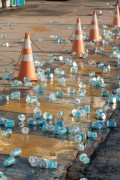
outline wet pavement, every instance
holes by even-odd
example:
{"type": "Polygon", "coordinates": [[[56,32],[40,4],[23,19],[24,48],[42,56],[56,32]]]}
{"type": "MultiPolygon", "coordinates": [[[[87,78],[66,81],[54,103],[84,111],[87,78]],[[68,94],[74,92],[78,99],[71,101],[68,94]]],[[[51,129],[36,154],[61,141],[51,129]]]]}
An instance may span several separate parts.
{"type": "MultiPolygon", "coordinates": [[[[58,120],[56,114],[61,109],[64,113],[63,120],[66,127],[71,127],[74,125],[79,125],[81,133],[87,133],[91,128],[91,123],[96,120],[96,110],[100,108],[104,105],[108,106],[107,118],[109,119],[114,110],[117,106],[108,104],[108,97],[102,97],[101,92],[106,89],[110,95],[113,91],[113,90],[119,87],[119,82],[116,77],[120,75],[120,69],[117,67],[116,58],[110,59],[109,54],[113,51],[111,46],[105,46],[102,55],[92,53],[91,50],[92,47],[88,46],[88,42],[85,42],[86,46],[89,50],[89,56],[84,59],[66,54],[65,50],[71,51],[72,42],[66,43],[58,43],[50,38],[51,35],[55,35],[60,36],[64,39],[74,39],[70,38],[75,26],[76,19],[79,15],[86,29],[91,21],[92,13],[94,9],[98,10],[103,10],[103,15],[99,16],[102,22],[110,25],[113,11],[112,0],[108,6],[104,1],[93,1],[94,6],[85,1],[56,2],[35,1],[34,8],[32,11],[30,5],[29,8],[25,9],[21,12],[20,11],[7,17],[7,13],[0,21],[0,35],[6,34],[8,38],[2,39],[1,37],[0,48],[0,59],[1,63],[0,72],[1,79],[6,73],[3,72],[3,68],[9,67],[11,73],[16,69],[14,76],[16,78],[19,70],[19,65],[16,66],[23,44],[22,42],[25,32],[30,32],[32,42],[33,55],[38,55],[39,61],[44,60],[45,64],[42,69],[51,68],[51,72],[54,73],[55,68],[59,68],[65,71],[66,86],[59,85],[58,80],[61,76],[55,75],[54,76],[53,80],[48,80],[45,88],[43,94],[33,92],[32,88],[22,86],[17,88],[12,88],[11,83],[4,80],[0,80],[0,88],[1,92],[6,86],[6,89],[0,93],[9,94],[13,91],[21,91],[23,97],[19,100],[11,100],[6,102],[2,101],[0,103],[0,110],[1,116],[15,120],[15,128],[13,129],[13,133],[11,137],[7,138],[0,135],[0,158],[1,162],[0,169],[7,177],[8,179],[19,179],[24,180],[29,178],[30,180],[35,179],[35,180],[54,179],[78,179],[84,175],[87,170],[88,174],[86,174],[86,178],[98,178],[91,175],[90,171],[95,165],[96,157],[93,153],[95,149],[97,147],[99,153],[106,143],[101,144],[99,149],[99,142],[104,140],[109,132],[109,129],[98,131],[98,137],[101,141],[93,141],[88,139],[84,142],[86,146],[85,151],[90,157],[93,154],[93,158],[87,167],[79,161],[78,157],[79,155],[72,135],[54,135],[51,133],[43,133],[41,126],[29,127],[30,131],[28,135],[24,135],[21,133],[21,129],[18,125],[17,115],[21,113],[25,113],[27,117],[26,122],[27,127],[27,119],[33,115],[33,110],[36,104],[27,104],[25,100],[27,94],[33,94],[37,96],[40,102],[41,113],[48,112],[53,115],[53,119],[54,123],[58,120]],[[91,112],[89,116],[80,118],[70,116],[71,110],[77,108],[74,103],[75,99],[78,98],[77,92],[79,89],[79,84],[82,80],[87,86],[87,92],[85,97],[80,97],[81,102],[80,106],[84,108],[86,104],[91,105],[91,112]],[[48,169],[43,170],[39,168],[32,168],[28,162],[28,158],[33,155],[39,158],[43,157],[50,159],[54,159],[58,161],[58,169],[49,171],[48,169]],[[10,151],[18,147],[22,148],[22,153],[21,157],[18,157],[15,165],[8,168],[4,168],[3,162],[5,158],[9,156],[10,151]],[[57,56],[61,56],[65,59],[69,57],[78,64],[78,72],[74,74],[70,73],[70,69],[71,67],[59,61],[55,61],[52,63],[48,63],[51,58],[50,54],[57,56]],[[89,84],[89,73],[95,70],[96,76],[102,76],[107,84],[106,88],[94,87],[89,84]],[[57,90],[63,90],[63,98],[57,98],[56,103],[49,103],[49,94],[57,90]],[[107,65],[111,65],[111,71],[105,74],[98,68],[97,64],[102,61],[107,65]],[[75,87],[75,94],[70,95],[67,91],[68,87],[75,87]],[[8,47],[3,47],[4,42],[9,42],[10,46],[8,47]],[[91,60],[95,61],[94,66],[89,63],[91,60]],[[107,16],[109,11],[110,16],[107,16]],[[72,163],[75,161],[76,164],[72,163]]],[[[42,82],[38,81],[38,85],[42,86],[42,82]]],[[[115,39],[114,44],[120,42],[115,39]]],[[[101,35],[104,29],[100,28],[101,35]]],[[[102,46],[98,45],[97,47],[99,50],[102,46]]],[[[31,6],[32,5],[32,1],[28,1],[31,6]]],[[[2,126],[1,133],[4,128],[2,126]]],[[[110,131],[111,135],[114,131],[110,131]]],[[[97,170],[94,170],[95,175],[97,170]]]]}

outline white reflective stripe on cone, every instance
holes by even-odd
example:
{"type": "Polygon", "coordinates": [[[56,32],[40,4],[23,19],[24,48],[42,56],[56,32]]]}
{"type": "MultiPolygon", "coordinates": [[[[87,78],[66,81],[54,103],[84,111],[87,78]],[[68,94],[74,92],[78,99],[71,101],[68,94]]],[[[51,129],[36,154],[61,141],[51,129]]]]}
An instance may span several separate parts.
{"type": "Polygon", "coordinates": [[[119,18],[120,17],[119,14],[115,14],[114,17],[115,18],[119,18]]]}
{"type": "Polygon", "coordinates": [[[76,30],[81,30],[81,25],[79,24],[76,25],[76,30]]]}
{"type": "Polygon", "coordinates": [[[93,16],[92,21],[97,21],[97,17],[95,16],[93,16]]]}
{"type": "Polygon", "coordinates": [[[82,40],[83,39],[83,35],[82,34],[80,35],[75,35],[74,41],[75,40],[82,40]]]}
{"type": "Polygon", "coordinates": [[[98,29],[98,26],[97,25],[93,25],[92,24],[91,29],[98,29]]]}
{"type": "Polygon", "coordinates": [[[31,54],[29,55],[25,55],[25,53],[22,57],[22,61],[33,61],[33,58],[31,54]]]}
{"type": "Polygon", "coordinates": [[[26,39],[24,44],[24,48],[31,48],[31,43],[30,39],[26,39]]]}

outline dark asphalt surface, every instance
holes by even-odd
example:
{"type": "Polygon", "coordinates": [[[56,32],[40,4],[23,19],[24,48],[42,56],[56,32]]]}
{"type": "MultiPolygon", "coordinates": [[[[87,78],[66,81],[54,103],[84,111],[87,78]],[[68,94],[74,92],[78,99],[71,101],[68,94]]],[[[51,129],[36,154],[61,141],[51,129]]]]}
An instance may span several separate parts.
{"type": "Polygon", "coordinates": [[[66,180],[78,180],[83,177],[88,179],[89,180],[120,180],[120,139],[119,141],[120,135],[120,105],[119,103],[117,108],[111,116],[111,118],[116,120],[117,126],[116,128],[111,128],[105,140],[101,142],[97,148],[95,149],[93,155],[92,153],[90,164],[87,165],[81,164],[78,158],[79,157],[79,153],[78,155],[71,167],[69,168],[66,176],[66,180]]]}

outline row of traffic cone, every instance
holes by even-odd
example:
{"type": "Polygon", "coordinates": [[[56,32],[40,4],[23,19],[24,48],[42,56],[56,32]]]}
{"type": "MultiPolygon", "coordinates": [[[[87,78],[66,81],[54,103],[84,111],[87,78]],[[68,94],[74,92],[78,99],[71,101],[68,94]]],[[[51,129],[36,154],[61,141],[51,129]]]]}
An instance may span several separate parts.
{"type": "MultiPolygon", "coordinates": [[[[36,81],[37,79],[34,66],[32,51],[31,44],[30,35],[29,33],[25,33],[25,38],[24,45],[22,51],[22,55],[21,59],[20,70],[18,75],[18,79],[21,80],[25,79],[24,78],[24,77],[28,77],[31,81],[36,81]]],[[[76,55],[81,55],[85,54],[84,44],[82,31],[80,18],[77,18],[76,26],[75,35],[73,42],[72,48],[72,52],[76,52],[76,55]]],[[[89,35],[89,41],[93,41],[100,42],[100,37],[98,23],[96,11],[94,11],[91,23],[91,27],[89,35]]],[[[119,10],[118,3],[115,10],[113,21],[112,24],[113,26],[120,25],[120,21],[119,10]]]]}
{"type": "MultiPolygon", "coordinates": [[[[77,18],[76,28],[75,32],[75,36],[73,42],[72,48],[72,52],[76,52],[76,55],[80,55],[81,53],[81,55],[85,54],[85,52],[83,38],[81,25],[80,18],[77,18]]],[[[88,40],[91,41],[101,42],[100,41],[100,36],[99,32],[98,23],[96,12],[95,10],[93,13],[93,17],[91,23],[91,27],[88,40]]]]}
{"type": "MultiPolygon", "coordinates": [[[[83,38],[81,27],[81,25],[80,18],[77,18],[76,28],[75,33],[75,35],[72,47],[72,52],[76,52],[77,55],[84,54],[85,54],[85,52],[83,38]]],[[[100,42],[100,35],[99,31],[98,22],[96,11],[95,12],[94,10],[92,19],[91,24],[91,26],[89,34],[89,36],[88,40],[90,41],[94,41],[98,43],[100,42]]],[[[113,20],[112,22],[112,26],[116,26],[120,25],[120,17],[118,4],[117,3],[116,8],[114,14],[113,20]]]]}

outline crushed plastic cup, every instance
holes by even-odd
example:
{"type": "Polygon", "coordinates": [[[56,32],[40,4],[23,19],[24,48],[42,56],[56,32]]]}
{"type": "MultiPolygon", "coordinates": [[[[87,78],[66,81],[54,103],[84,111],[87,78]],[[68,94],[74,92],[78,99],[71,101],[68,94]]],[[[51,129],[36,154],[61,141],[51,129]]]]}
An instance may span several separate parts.
{"type": "MultiPolygon", "coordinates": [[[[31,126],[36,126],[37,124],[36,119],[35,119],[31,117],[32,118],[28,118],[28,125],[31,126]]],[[[41,116],[40,115],[40,117],[41,117],[41,116]]]]}
{"type": "Polygon", "coordinates": [[[21,85],[22,85],[22,81],[19,81],[15,80],[15,81],[11,83],[12,88],[13,87],[17,87],[21,85]]]}
{"type": "Polygon", "coordinates": [[[73,67],[77,67],[78,66],[76,62],[73,62],[73,67]]]}
{"type": "Polygon", "coordinates": [[[7,177],[5,176],[4,175],[1,171],[0,173],[0,179],[3,180],[7,180],[7,177]]]}
{"type": "Polygon", "coordinates": [[[72,56],[76,56],[76,52],[74,50],[71,54],[72,56]]]}
{"type": "Polygon", "coordinates": [[[48,132],[54,132],[55,128],[55,126],[51,124],[50,124],[48,128],[48,132]]]}
{"type": "Polygon", "coordinates": [[[63,127],[64,126],[64,122],[62,121],[57,121],[56,124],[56,126],[63,127]]]}
{"type": "Polygon", "coordinates": [[[60,111],[57,112],[57,116],[58,118],[62,118],[64,114],[64,112],[60,110],[60,111]]]}
{"type": "Polygon", "coordinates": [[[4,117],[0,117],[0,126],[4,125],[6,119],[4,117]]]}
{"type": "Polygon", "coordinates": [[[80,151],[84,151],[85,147],[83,144],[78,144],[77,146],[77,150],[80,151]]]}
{"type": "Polygon", "coordinates": [[[93,70],[90,74],[89,72],[89,77],[95,77],[95,72],[93,70]]]}
{"type": "Polygon", "coordinates": [[[102,97],[107,97],[108,95],[108,91],[105,90],[101,92],[102,97]]]}
{"type": "Polygon", "coordinates": [[[46,122],[44,118],[40,118],[36,120],[37,125],[42,126],[44,126],[42,125],[46,122]]]}
{"type": "Polygon", "coordinates": [[[9,68],[5,68],[4,67],[3,72],[9,72],[9,68]]]}
{"type": "Polygon", "coordinates": [[[77,73],[78,71],[78,66],[74,66],[70,68],[70,73],[77,73]]]}
{"type": "Polygon", "coordinates": [[[6,34],[2,34],[1,37],[2,39],[6,39],[7,37],[7,35],[6,34]]]}
{"type": "Polygon", "coordinates": [[[42,61],[39,61],[39,66],[41,67],[45,65],[45,61],[44,60],[40,60],[42,61]]]}
{"type": "Polygon", "coordinates": [[[8,101],[9,100],[9,96],[4,94],[5,95],[0,96],[0,100],[4,101],[8,101]]]}
{"type": "Polygon", "coordinates": [[[29,133],[29,128],[27,127],[23,127],[21,130],[22,134],[26,135],[27,134],[29,133]]]}
{"type": "Polygon", "coordinates": [[[28,160],[31,166],[34,167],[38,167],[39,163],[38,158],[35,156],[30,156],[28,160]]]}
{"type": "Polygon", "coordinates": [[[38,161],[40,169],[41,168],[46,168],[48,163],[48,160],[44,158],[40,158],[38,161]]]}
{"type": "Polygon", "coordinates": [[[34,61],[38,60],[38,56],[37,55],[33,55],[33,59],[34,61]]]}
{"type": "Polygon", "coordinates": [[[25,122],[24,121],[20,121],[19,124],[20,129],[21,128],[25,126],[25,122]]]}
{"type": "Polygon", "coordinates": [[[101,62],[99,63],[98,64],[98,68],[101,68],[105,65],[103,64],[105,63],[101,62]]]}
{"type": "Polygon", "coordinates": [[[23,121],[25,121],[26,117],[26,115],[24,114],[20,114],[16,117],[20,120],[23,121]]]}
{"type": "Polygon", "coordinates": [[[43,118],[46,120],[52,120],[53,118],[53,116],[47,112],[46,111],[43,115],[43,118]]]}
{"type": "Polygon", "coordinates": [[[61,90],[57,90],[55,93],[56,97],[61,98],[63,95],[63,91],[61,90]]]}
{"type": "Polygon", "coordinates": [[[26,82],[23,84],[27,87],[32,87],[32,82],[26,82]]]}
{"type": "Polygon", "coordinates": [[[92,123],[92,128],[95,129],[105,129],[106,127],[105,123],[103,121],[99,120],[96,121],[92,123]]]}
{"type": "Polygon", "coordinates": [[[12,74],[7,74],[8,75],[4,75],[2,78],[2,80],[12,80],[13,78],[12,74]]]}
{"type": "Polygon", "coordinates": [[[22,152],[20,148],[17,148],[15,149],[10,152],[10,156],[15,157],[20,156],[22,152]]]}
{"type": "Polygon", "coordinates": [[[34,64],[35,68],[41,67],[40,66],[40,62],[38,61],[34,61],[34,64]]]}
{"type": "Polygon", "coordinates": [[[50,169],[56,169],[57,167],[57,161],[53,160],[48,160],[47,164],[47,168],[50,169]]]}
{"type": "Polygon", "coordinates": [[[9,47],[9,43],[7,42],[2,45],[4,47],[9,47]]]}
{"type": "Polygon", "coordinates": [[[3,131],[2,134],[4,136],[8,136],[12,135],[12,130],[11,129],[7,129],[3,131]]]}
{"type": "Polygon", "coordinates": [[[115,120],[107,120],[107,127],[110,128],[115,128],[116,127],[116,123],[115,120]]]}
{"type": "Polygon", "coordinates": [[[108,103],[111,104],[116,104],[117,100],[115,96],[116,95],[110,94],[108,99],[108,103]]]}
{"type": "Polygon", "coordinates": [[[34,92],[35,91],[38,91],[39,87],[38,83],[37,85],[36,83],[33,87],[34,92]]]}
{"type": "Polygon", "coordinates": [[[82,140],[82,141],[86,140],[86,135],[87,134],[83,133],[78,134],[81,136],[82,140]]]}
{"type": "Polygon", "coordinates": [[[66,65],[72,66],[73,64],[73,62],[71,58],[67,58],[65,61],[66,65]]]}
{"type": "Polygon", "coordinates": [[[54,131],[53,134],[58,135],[60,135],[61,131],[61,127],[60,126],[56,126],[54,131]]]}
{"type": "Polygon", "coordinates": [[[77,111],[77,109],[74,109],[69,113],[73,116],[75,116],[75,114],[77,111]]]}
{"type": "Polygon", "coordinates": [[[79,143],[83,140],[82,139],[81,135],[77,134],[75,136],[74,142],[75,140],[75,143],[79,143]]]}
{"type": "Polygon", "coordinates": [[[40,111],[36,111],[38,112],[35,112],[33,116],[35,118],[33,119],[37,119],[36,120],[41,118],[42,116],[42,112],[40,111]]]}
{"type": "Polygon", "coordinates": [[[97,132],[88,131],[88,137],[90,138],[94,138],[92,139],[97,138],[97,132]]]}
{"type": "Polygon", "coordinates": [[[20,99],[21,97],[21,92],[19,91],[14,91],[13,93],[12,91],[10,98],[11,100],[20,99]]]}
{"type": "Polygon", "coordinates": [[[9,166],[14,165],[16,161],[14,157],[10,157],[5,160],[4,161],[4,166],[8,167],[9,166]]]}
{"type": "Polygon", "coordinates": [[[75,117],[79,117],[77,118],[82,117],[82,112],[79,110],[78,109],[75,113],[75,117]]]}
{"type": "Polygon", "coordinates": [[[42,131],[44,132],[48,132],[49,124],[48,123],[44,123],[42,127],[42,131]]]}
{"type": "Polygon", "coordinates": [[[101,111],[97,113],[97,119],[100,120],[105,120],[106,118],[106,113],[102,111],[101,111]]]}
{"type": "Polygon", "coordinates": [[[103,73],[107,73],[108,71],[108,67],[107,69],[104,65],[103,69],[103,73]]]}
{"type": "Polygon", "coordinates": [[[75,106],[79,106],[81,102],[82,101],[78,98],[74,100],[76,101],[74,102],[75,106]]]}
{"type": "Polygon", "coordinates": [[[85,87],[86,89],[86,84],[85,84],[82,82],[80,82],[79,85],[79,87],[84,89],[85,87]]]}
{"type": "Polygon", "coordinates": [[[75,92],[75,88],[69,87],[68,86],[67,91],[69,94],[74,94],[75,92]]]}
{"type": "Polygon", "coordinates": [[[59,61],[63,61],[63,56],[60,56],[58,57],[59,61]]]}
{"type": "Polygon", "coordinates": [[[80,161],[85,162],[83,163],[88,164],[90,162],[90,158],[86,155],[88,154],[82,153],[79,157],[80,161]]]}
{"type": "Polygon", "coordinates": [[[71,134],[75,134],[79,133],[80,129],[79,126],[75,125],[71,128],[71,134]]]}
{"type": "Polygon", "coordinates": [[[38,102],[38,100],[36,96],[31,95],[27,95],[26,100],[27,103],[34,103],[38,102]]]}
{"type": "Polygon", "coordinates": [[[4,124],[5,126],[5,128],[14,128],[15,127],[15,123],[14,120],[8,119],[6,119],[4,124]]]}
{"type": "MultiPolygon", "coordinates": [[[[59,126],[54,129],[58,131],[57,132],[56,134],[61,135],[63,135],[67,133],[67,131],[65,127],[61,127],[59,126]]],[[[55,131],[54,132],[55,134],[55,131]]]]}
{"type": "Polygon", "coordinates": [[[49,102],[51,102],[55,103],[56,101],[56,97],[54,93],[51,93],[49,96],[49,102]]]}
{"type": "Polygon", "coordinates": [[[77,93],[78,96],[83,97],[85,96],[86,92],[85,88],[84,90],[79,90],[77,93]]]}
{"type": "Polygon", "coordinates": [[[90,105],[85,105],[85,110],[88,115],[90,112],[90,105]]]}
{"type": "Polygon", "coordinates": [[[42,113],[40,109],[41,108],[36,107],[33,109],[33,113],[37,113],[38,112],[42,113]]]}
{"type": "Polygon", "coordinates": [[[59,83],[61,86],[65,86],[66,85],[65,80],[65,78],[60,78],[59,81],[59,83]]]}
{"type": "Polygon", "coordinates": [[[26,77],[24,77],[23,80],[25,83],[30,82],[30,78],[26,77]]]}

